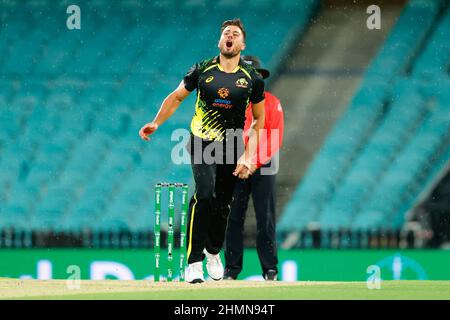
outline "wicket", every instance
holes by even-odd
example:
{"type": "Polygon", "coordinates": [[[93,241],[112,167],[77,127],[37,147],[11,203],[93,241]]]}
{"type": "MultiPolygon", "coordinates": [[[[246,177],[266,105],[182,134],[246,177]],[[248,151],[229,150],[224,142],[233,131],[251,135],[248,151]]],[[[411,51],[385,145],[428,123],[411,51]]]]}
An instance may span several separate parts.
{"type": "Polygon", "coordinates": [[[180,282],[183,282],[185,277],[184,271],[186,254],[186,224],[188,207],[188,203],[187,199],[188,195],[188,185],[183,183],[157,183],[155,186],[155,219],[154,234],[155,238],[154,245],[155,265],[154,282],[160,282],[160,258],[161,260],[160,251],[161,245],[160,241],[161,235],[161,231],[160,227],[161,223],[161,198],[162,188],[167,187],[168,189],[168,222],[167,245],[167,281],[170,282],[173,280],[173,259],[174,237],[174,228],[175,206],[174,194],[176,188],[181,188],[182,192],[180,222],[180,253],[179,270],[180,274],[179,278],[180,282]]]}

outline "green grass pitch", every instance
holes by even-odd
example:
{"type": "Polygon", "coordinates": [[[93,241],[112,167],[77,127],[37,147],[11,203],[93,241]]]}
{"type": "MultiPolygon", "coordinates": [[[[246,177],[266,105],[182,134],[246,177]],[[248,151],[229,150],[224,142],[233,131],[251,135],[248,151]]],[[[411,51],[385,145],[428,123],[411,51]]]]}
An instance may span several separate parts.
{"type": "Polygon", "coordinates": [[[241,281],[209,281],[202,284],[193,284],[173,282],[169,283],[165,282],[155,283],[151,281],[126,281],[108,280],[102,281],[82,280],[78,288],[69,289],[71,284],[64,280],[34,280],[0,279],[0,299],[74,299],[85,300],[118,299],[141,299],[194,300],[198,299],[207,300],[300,300],[305,299],[324,300],[333,299],[356,300],[389,300],[418,299],[450,300],[450,281],[382,281],[380,289],[368,289],[365,282],[263,282],[241,281]]]}

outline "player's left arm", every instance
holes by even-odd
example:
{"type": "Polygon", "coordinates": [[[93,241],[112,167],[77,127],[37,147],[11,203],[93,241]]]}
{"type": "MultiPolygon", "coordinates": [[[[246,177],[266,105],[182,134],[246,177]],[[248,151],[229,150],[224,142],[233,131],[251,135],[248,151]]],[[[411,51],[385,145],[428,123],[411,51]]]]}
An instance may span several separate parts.
{"type": "Polygon", "coordinates": [[[252,103],[252,109],[253,121],[251,126],[249,130],[249,139],[245,149],[244,153],[238,161],[238,163],[234,173],[236,175],[240,178],[245,179],[253,172],[256,167],[256,163],[253,163],[255,158],[253,155],[255,155],[257,150],[258,144],[260,140],[260,130],[264,128],[265,114],[265,99],[257,103],[252,103]]]}

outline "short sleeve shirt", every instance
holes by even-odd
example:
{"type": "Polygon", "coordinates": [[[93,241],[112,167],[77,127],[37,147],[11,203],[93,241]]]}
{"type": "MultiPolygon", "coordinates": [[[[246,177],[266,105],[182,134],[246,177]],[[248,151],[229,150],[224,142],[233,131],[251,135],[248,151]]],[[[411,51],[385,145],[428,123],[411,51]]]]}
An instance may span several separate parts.
{"type": "Polygon", "coordinates": [[[250,103],[256,104],[264,100],[264,82],[262,78],[251,65],[247,64],[241,59],[236,69],[229,73],[227,73],[221,68],[218,56],[211,59],[203,61],[192,66],[184,78],[184,82],[185,88],[189,91],[197,90],[197,97],[195,105],[195,113],[191,122],[191,130],[192,134],[205,140],[220,141],[224,139],[227,130],[232,129],[243,129],[244,127],[246,110],[250,103]]]}

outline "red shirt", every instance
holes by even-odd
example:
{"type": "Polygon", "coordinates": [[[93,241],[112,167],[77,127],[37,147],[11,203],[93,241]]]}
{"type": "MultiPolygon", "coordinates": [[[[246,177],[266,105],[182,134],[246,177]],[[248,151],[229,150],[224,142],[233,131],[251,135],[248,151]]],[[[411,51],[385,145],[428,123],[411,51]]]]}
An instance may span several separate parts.
{"type": "MultiPolygon", "coordinates": [[[[257,168],[260,168],[264,164],[266,164],[279,149],[282,144],[284,125],[284,120],[283,111],[279,100],[277,97],[266,91],[265,94],[265,120],[264,129],[260,136],[260,140],[258,146],[258,155],[257,159],[253,159],[252,163],[257,163],[257,168]]],[[[244,127],[244,134],[245,144],[247,144],[249,129],[253,121],[252,108],[250,104],[246,111],[246,119],[244,127]]]]}

